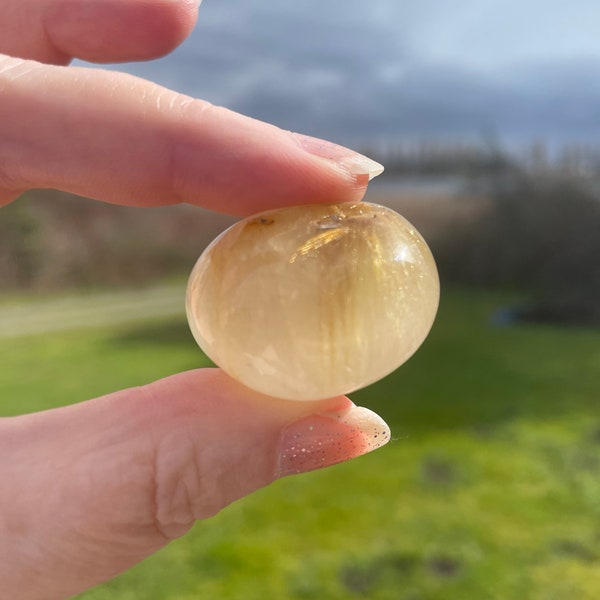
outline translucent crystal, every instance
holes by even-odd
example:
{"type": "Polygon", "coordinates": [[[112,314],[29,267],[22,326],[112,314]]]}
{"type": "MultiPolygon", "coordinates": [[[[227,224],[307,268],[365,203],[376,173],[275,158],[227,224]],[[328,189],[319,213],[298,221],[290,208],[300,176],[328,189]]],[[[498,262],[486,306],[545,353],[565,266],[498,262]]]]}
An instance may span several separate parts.
{"type": "Polygon", "coordinates": [[[367,203],[354,204],[310,205],[272,210],[242,220],[221,234],[201,255],[189,278],[186,306],[191,331],[203,351],[219,366],[244,385],[268,395],[292,400],[317,400],[351,392],[376,381],[393,371],[414,353],[426,337],[434,321],[439,299],[439,281],[434,260],[426,243],[410,223],[389,208],[367,203]]]}

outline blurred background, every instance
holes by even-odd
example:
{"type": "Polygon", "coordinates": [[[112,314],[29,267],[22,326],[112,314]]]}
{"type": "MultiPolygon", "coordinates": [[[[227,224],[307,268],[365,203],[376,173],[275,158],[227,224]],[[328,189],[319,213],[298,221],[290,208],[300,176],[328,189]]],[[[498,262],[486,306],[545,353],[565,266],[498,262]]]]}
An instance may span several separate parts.
{"type": "MultiPolygon", "coordinates": [[[[377,410],[391,425],[395,439],[382,450],[347,464],[280,482],[236,504],[129,573],[80,597],[89,600],[227,598],[445,600],[527,598],[548,600],[600,598],[600,35],[600,5],[592,0],[564,3],[506,0],[409,0],[256,2],[204,0],[197,29],[181,47],[163,60],[114,67],[286,128],[351,146],[385,164],[386,172],[371,184],[366,199],[399,209],[424,234],[436,257],[443,286],[440,313],[429,338],[417,355],[390,377],[351,396],[354,401],[377,410]]],[[[87,201],[54,190],[34,190],[0,211],[0,353],[5,367],[0,375],[0,412],[11,415],[67,404],[208,363],[188,333],[183,307],[185,280],[199,253],[232,219],[188,206],[140,210],[87,201]]]]}

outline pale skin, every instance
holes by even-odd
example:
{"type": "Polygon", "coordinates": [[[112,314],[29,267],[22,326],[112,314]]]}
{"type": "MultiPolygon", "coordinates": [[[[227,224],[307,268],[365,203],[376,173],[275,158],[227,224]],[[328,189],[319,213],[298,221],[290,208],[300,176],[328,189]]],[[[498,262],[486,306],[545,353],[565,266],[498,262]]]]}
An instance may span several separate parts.
{"type": "MultiPolygon", "coordinates": [[[[4,597],[26,600],[64,599],[119,574],[183,534],[198,520],[208,518],[238,499],[284,475],[299,473],[350,459],[384,444],[390,432],[380,419],[343,396],[315,402],[286,402],[254,394],[216,369],[199,369],[60,409],[0,420],[0,588],[4,597]],[[301,455],[296,452],[299,443],[309,452],[301,455]]],[[[11,202],[29,188],[55,188],[112,203],[145,206],[186,202],[240,216],[279,206],[305,203],[359,201],[378,166],[347,148],[285,131],[132,77],[111,72],[67,67],[73,56],[99,63],[150,59],[167,53],[184,40],[195,24],[198,6],[193,0],[0,0],[0,206],[11,202]]]]}

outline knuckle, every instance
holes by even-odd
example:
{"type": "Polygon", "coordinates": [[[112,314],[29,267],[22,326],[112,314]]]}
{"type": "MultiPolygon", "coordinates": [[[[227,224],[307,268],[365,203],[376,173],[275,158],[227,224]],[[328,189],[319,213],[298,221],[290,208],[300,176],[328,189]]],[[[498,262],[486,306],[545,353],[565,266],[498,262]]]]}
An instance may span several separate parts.
{"type": "Polygon", "coordinates": [[[35,72],[44,68],[41,64],[0,54],[0,114],[4,114],[6,118],[0,120],[0,205],[7,203],[18,196],[30,186],[25,184],[27,169],[26,165],[29,149],[27,136],[23,130],[22,125],[31,121],[30,106],[28,99],[29,91],[25,82],[30,79],[35,72]]]}
{"type": "Polygon", "coordinates": [[[218,481],[215,481],[214,472],[202,468],[202,455],[193,439],[178,432],[174,432],[161,440],[156,449],[154,471],[154,504],[156,529],[166,538],[173,539],[182,535],[189,530],[195,521],[213,516],[223,507],[220,498],[218,481]]]}

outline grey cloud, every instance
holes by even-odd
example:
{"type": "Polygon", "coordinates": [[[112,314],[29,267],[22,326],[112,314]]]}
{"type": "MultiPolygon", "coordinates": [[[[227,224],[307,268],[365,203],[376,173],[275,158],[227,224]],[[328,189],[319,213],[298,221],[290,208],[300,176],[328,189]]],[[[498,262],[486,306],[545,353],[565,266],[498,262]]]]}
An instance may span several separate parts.
{"type": "MultiPolygon", "coordinates": [[[[429,19],[444,19],[452,27],[450,6],[446,1],[436,9],[433,0],[423,0],[422,4],[382,0],[372,2],[312,0],[302,2],[258,0],[250,3],[245,0],[205,1],[200,12],[200,25],[188,41],[170,57],[150,63],[124,66],[125,69],[191,95],[198,96],[283,127],[348,143],[363,140],[400,137],[471,136],[490,129],[511,137],[591,137],[600,135],[600,58],[521,62],[508,68],[476,69],[465,63],[432,64],[420,56],[415,42],[420,26],[429,19]],[[405,35],[413,26],[417,32],[405,35]],[[414,41],[405,46],[406,37],[414,41]]],[[[420,41],[421,45],[437,43],[435,36],[420,41]]],[[[442,30],[439,22],[433,31],[442,30]]]]}

